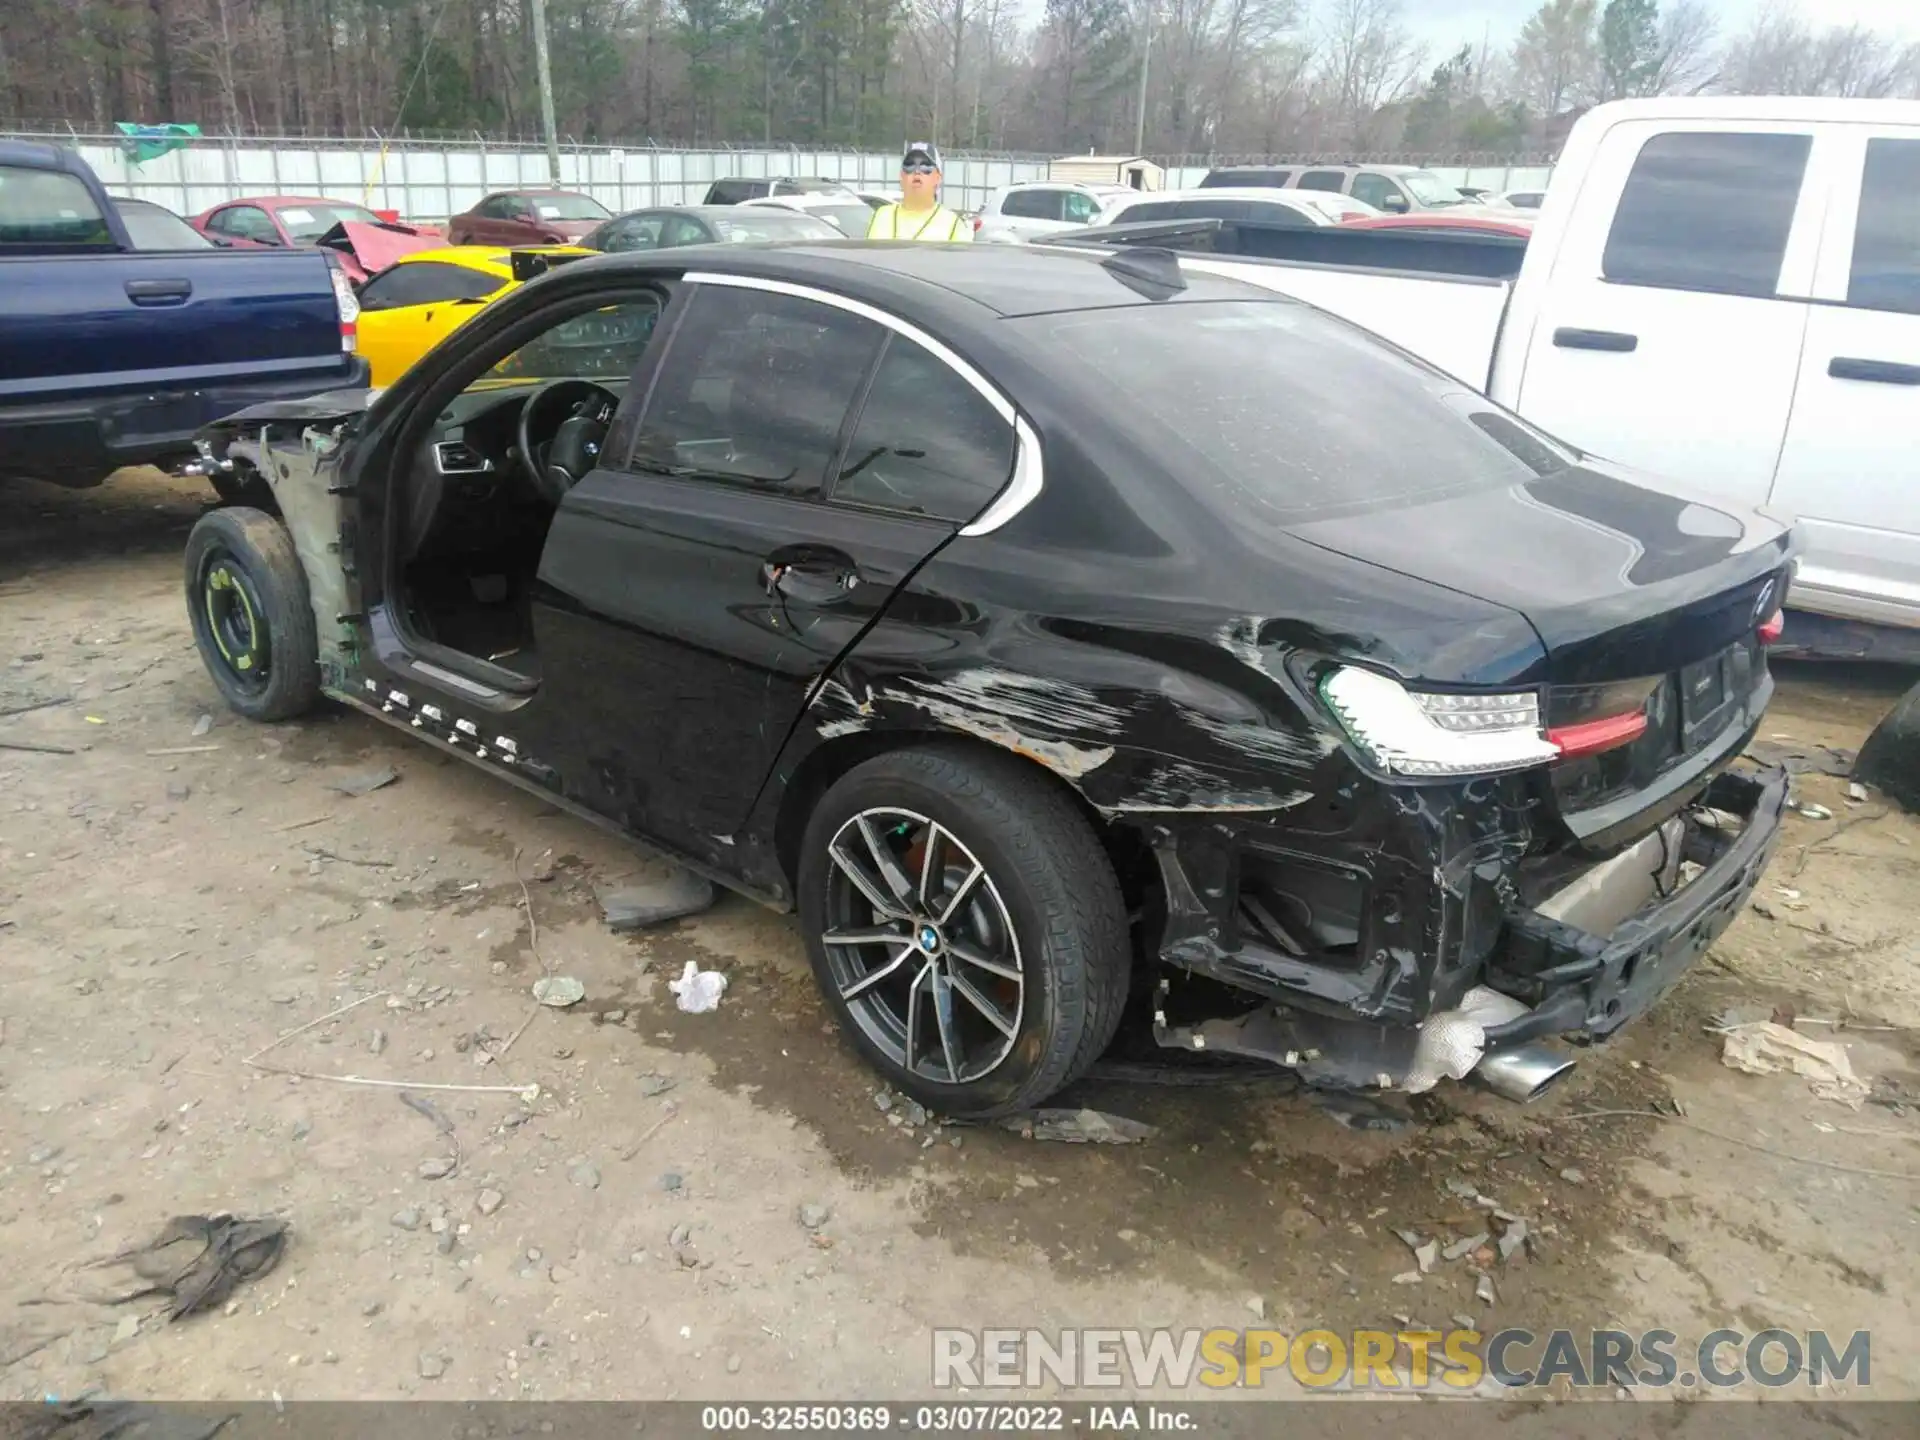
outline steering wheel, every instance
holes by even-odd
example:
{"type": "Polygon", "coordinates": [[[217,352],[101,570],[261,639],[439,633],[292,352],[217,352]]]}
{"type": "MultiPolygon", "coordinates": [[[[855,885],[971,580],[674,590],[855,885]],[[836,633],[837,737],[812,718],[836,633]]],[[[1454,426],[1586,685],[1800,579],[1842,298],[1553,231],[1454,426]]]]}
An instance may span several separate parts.
{"type": "Polygon", "coordinates": [[[571,488],[595,465],[619,399],[612,391],[591,381],[560,378],[542,385],[529,395],[519,414],[517,429],[518,449],[527,474],[542,497],[557,506],[571,488]],[[543,432],[545,417],[564,408],[567,412],[541,444],[532,437],[543,432]]]}

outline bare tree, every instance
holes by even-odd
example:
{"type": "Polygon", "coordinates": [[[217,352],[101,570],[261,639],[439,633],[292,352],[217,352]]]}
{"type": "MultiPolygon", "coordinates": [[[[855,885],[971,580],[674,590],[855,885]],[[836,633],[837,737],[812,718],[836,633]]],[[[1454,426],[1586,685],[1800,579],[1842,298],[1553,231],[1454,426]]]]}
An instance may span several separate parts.
{"type": "Polygon", "coordinates": [[[1322,46],[1320,77],[1339,139],[1350,144],[1374,143],[1374,118],[1383,107],[1408,97],[1417,87],[1425,58],[1425,47],[1415,44],[1402,22],[1400,0],[1325,0],[1318,17],[1322,46]]]}
{"type": "Polygon", "coordinates": [[[1653,80],[1654,94],[1695,93],[1714,82],[1719,73],[1715,50],[1719,28],[1718,19],[1702,0],[1674,0],[1660,18],[1658,59],[1653,80]]]}
{"type": "Polygon", "coordinates": [[[1552,118],[1566,107],[1589,103],[1598,81],[1597,0],[1549,0],[1523,24],[1512,54],[1519,95],[1544,117],[1552,118]]]}

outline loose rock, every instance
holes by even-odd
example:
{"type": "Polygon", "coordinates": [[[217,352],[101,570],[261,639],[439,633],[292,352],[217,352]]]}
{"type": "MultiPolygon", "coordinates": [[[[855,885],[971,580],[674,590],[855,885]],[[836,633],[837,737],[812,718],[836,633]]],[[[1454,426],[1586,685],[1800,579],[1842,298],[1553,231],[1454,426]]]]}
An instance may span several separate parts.
{"type": "Polygon", "coordinates": [[[884,1090],[874,1095],[874,1104],[876,1109],[883,1113],[889,1112],[893,1109],[895,1102],[894,1096],[889,1092],[884,1090]]]}
{"type": "Polygon", "coordinates": [[[452,1157],[433,1157],[419,1163],[418,1172],[421,1178],[429,1180],[444,1178],[453,1173],[456,1166],[452,1157]]]}
{"type": "Polygon", "coordinates": [[[448,1361],[443,1355],[422,1352],[418,1361],[418,1368],[421,1378],[432,1380],[442,1377],[448,1368],[448,1361]]]}
{"type": "Polygon", "coordinates": [[[808,1230],[817,1230],[826,1223],[831,1213],[829,1207],[817,1204],[802,1204],[797,1212],[799,1223],[808,1230]]]}
{"type": "Polygon", "coordinates": [[[584,1160],[575,1164],[569,1171],[570,1182],[584,1188],[597,1189],[601,1182],[601,1175],[596,1165],[589,1161],[584,1160]]]}
{"type": "Polygon", "coordinates": [[[1441,1251],[1442,1257],[1450,1262],[1458,1260],[1468,1255],[1486,1243],[1490,1238],[1488,1233],[1483,1231],[1444,1247],[1441,1251]]]}
{"type": "Polygon", "coordinates": [[[1482,1275],[1479,1279],[1475,1292],[1477,1298],[1487,1305],[1495,1304],[1496,1296],[1493,1284],[1490,1277],[1482,1275]]]}
{"type": "Polygon", "coordinates": [[[677,1082],[670,1078],[657,1075],[647,1075],[641,1077],[638,1082],[639,1093],[644,1097],[651,1098],[659,1096],[673,1089],[677,1082]]]}
{"type": "Polygon", "coordinates": [[[1414,1254],[1419,1271],[1422,1275],[1431,1272],[1438,1256],[1439,1248],[1437,1241],[1429,1240],[1414,1248],[1414,1254]]]}
{"type": "Polygon", "coordinates": [[[1516,1219],[1510,1223],[1498,1242],[1498,1252],[1500,1260],[1504,1263],[1525,1246],[1528,1238],[1528,1228],[1524,1220],[1516,1219]]]}
{"type": "Polygon", "coordinates": [[[456,1243],[456,1235],[449,1229],[439,1234],[436,1241],[436,1250],[441,1256],[450,1255],[454,1251],[456,1243]]]}
{"type": "Polygon", "coordinates": [[[504,1201],[504,1195],[496,1189],[487,1188],[478,1193],[475,1203],[476,1209],[484,1216],[491,1216],[500,1209],[504,1201]]]}
{"type": "Polygon", "coordinates": [[[394,1213],[390,1223],[395,1227],[408,1232],[416,1231],[420,1226],[422,1218],[420,1208],[413,1206],[408,1206],[394,1213]]]}
{"type": "Polygon", "coordinates": [[[1264,1319],[1266,1315],[1265,1299],[1257,1294],[1248,1298],[1245,1303],[1247,1309],[1258,1319],[1264,1319]]]}
{"type": "Polygon", "coordinates": [[[677,1249],[686,1245],[690,1238],[690,1227],[684,1223],[675,1226],[670,1232],[668,1239],[669,1245],[677,1249]]]}
{"type": "Polygon", "coordinates": [[[742,1358],[736,1354],[729,1356],[726,1362],[726,1371],[730,1374],[737,1374],[742,1368],[742,1358]]]}
{"type": "Polygon", "coordinates": [[[682,1175],[675,1172],[665,1172],[658,1179],[660,1189],[670,1193],[679,1191],[684,1183],[682,1175]]]}
{"type": "Polygon", "coordinates": [[[367,1047],[370,1053],[377,1056],[383,1053],[387,1048],[389,1041],[387,1033],[384,1029],[374,1028],[370,1034],[367,1047]]]}
{"type": "Polygon", "coordinates": [[[1584,1172],[1574,1167],[1566,1167],[1559,1172],[1561,1179],[1569,1184],[1580,1185],[1585,1183],[1586,1179],[1584,1172]]]}

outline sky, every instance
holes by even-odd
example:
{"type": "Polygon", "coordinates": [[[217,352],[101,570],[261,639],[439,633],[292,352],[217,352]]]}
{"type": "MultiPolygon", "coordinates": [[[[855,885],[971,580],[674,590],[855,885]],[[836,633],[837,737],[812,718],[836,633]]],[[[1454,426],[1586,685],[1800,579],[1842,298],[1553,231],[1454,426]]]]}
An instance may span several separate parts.
{"type": "MultiPolygon", "coordinates": [[[[1526,18],[1539,7],[1540,0],[1403,0],[1403,14],[1410,30],[1437,51],[1467,41],[1477,42],[1490,28],[1496,47],[1511,41],[1526,18]]],[[[1819,24],[1845,25],[1857,23],[1891,34],[1903,32],[1920,39],[1920,5],[1914,0],[1802,0],[1802,12],[1819,24]]],[[[1721,21],[1721,34],[1739,33],[1764,8],[1768,0],[1709,0],[1721,21]]]]}

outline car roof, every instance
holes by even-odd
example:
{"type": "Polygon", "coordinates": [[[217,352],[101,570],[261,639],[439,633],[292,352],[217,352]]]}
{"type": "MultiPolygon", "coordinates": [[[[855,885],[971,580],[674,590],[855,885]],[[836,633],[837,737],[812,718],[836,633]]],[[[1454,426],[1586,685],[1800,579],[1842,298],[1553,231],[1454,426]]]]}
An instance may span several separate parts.
{"type": "Polygon", "coordinates": [[[449,246],[413,251],[397,257],[395,265],[429,262],[455,265],[507,278],[512,277],[511,254],[515,250],[533,253],[591,255],[597,252],[570,245],[536,245],[504,247],[495,244],[449,246]]]}
{"type": "MultiPolygon", "coordinates": [[[[612,218],[617,220],[639,215],[682,215],[711,220],[716,219],[737,218],[740,210],[747,207],[747,201],[737,205],[719,204],[694,204],[639,207],[633,210],[621,212],[612,218]]],[[[754,211],[774,210],[792,214],[802,213],[784,204],[753,204],[754,211]]],[[[804,196],[771,197],[781,201],[805,200],[804,196]]],[[[843,196],[839,198],[844,203],[853,197],[843,196]]]]}
{"type": "Polygon", "coordinates": [[[700,251],[671,249],[613,254],[565,267],[568,275],[610,267],[640,272],[710,271],[816,287],[867,302],[911,320],[935,313],[976,320],[1160,303],[1229,300],[1289,302],[1276,292],[1192,269],[1183,271],[1187,289],[1154,303],[1124,281],[1104,263],[1131,252],[1049,246],[1005,246],[840,240],[725,247],[700,251]]]}
{"type": "Polygon", "coordinates": [[[360,202],[327,197],[286,194],[236,197],[209,208],[218,209],[241,204],[259,207],[274,208],[291,205],[313,205],[352,206],[362,209],[371,209],[360,202]]]}
{"type": "Polygon", "coordinates": [[[482,200],[511,195],[518,196],[560,195],[593,199],[584,192],[575,191],[562,187],[546,186],[544,187],[513,187],[488,193],[482,200]]]}
{"type": "Polygon", "coordinates": [[[1334,192],[1316,191],[1270,186],[1214,186],[1152,192],[1139,192],[1139,199],[1151,201],[1163,199],[1212,201],[1234,199],[1271,202],[1295,207],[1344,202],[1351,203],[1351,198],[1334,192]]]}

